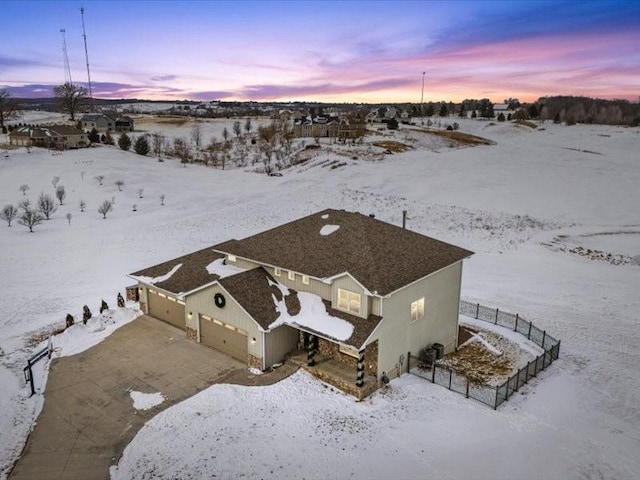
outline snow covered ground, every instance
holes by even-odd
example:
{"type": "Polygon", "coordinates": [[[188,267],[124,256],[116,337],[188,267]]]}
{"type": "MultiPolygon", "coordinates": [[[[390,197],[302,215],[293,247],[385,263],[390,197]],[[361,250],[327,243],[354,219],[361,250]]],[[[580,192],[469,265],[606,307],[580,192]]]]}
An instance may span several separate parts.
{"type": "MultiPolygon", "coordinates": [[[[222,171],[147,158],[106,146],[54,155],[42,150],[10,150],[8,158],[0,155],[0,207],[23,199],[17,187],[26,182],[33,202],[41,191],[53,193],[52,178],[59,175],[69,197],[53,216],[30,233],[25,227],[0,225],[2,295],[0,301],[0,471],[5,471],[18,454],[43,400],[39,394],[29,399],[21,369],[38,345],[30,339],[63,326],[67,312],[79,319],[85,303],[96,313],[103,297],[113,308],[116,294],[130,283],[125,274],[231,238],[241,238],[324,208],[345,208],[400,225],[403,208],[409,211],[408,227],[477,252],[463,267],[463,297],[522,315],[562,340],[561,359],[496,411],[417,378],[406,376],[392,382],[391,389],[359,403],[300,374],[271,387],[245,387],[217,385],[155,417],[130,444],[112,478],[200,478],[204,476],[262,478],[505,478],[631,479],[640,477],[640,410],[638,406],[640,345],[640,266],[631,262],[617,265],[560,249],[554,240],[631,258],[640,255],[640,165],[637,160],[640,132],[637,128],[545,124],[540,131],[512,124],[461,120],[461,130],[491,139],[497,145],[468,148],[418,148],[374,162],[334,156],[346,165],[336,169],[313,167],[314,160],[274,178],[238,170],[222,171]],[[97,211],[100,202],[115,198],[115,208],[104,221],[97,211]],[[121,193],[113,183],[120,178],[126,182],[121,193]],[[80,198],[88,204],[85,213],[78,209],[80,198]],[[92,179],[104,174],[103,187],[92,179]],[[144,188],[144,198],[138,199],[137,189],[144,188]],[[72,212],[71,225],[64,217],[72,212]]],[[[407,135],[400,129],[394,137],[401,142],[407,135]]]]}

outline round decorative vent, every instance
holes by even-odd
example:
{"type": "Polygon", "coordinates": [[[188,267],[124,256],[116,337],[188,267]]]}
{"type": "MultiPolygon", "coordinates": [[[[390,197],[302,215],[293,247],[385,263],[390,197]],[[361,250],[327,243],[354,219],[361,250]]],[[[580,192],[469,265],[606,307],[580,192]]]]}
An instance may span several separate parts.
{"type": "Polygon", "coordinates": [[[216,293],[214,296],[214,300],[215,304],[218,308],[224,308],[226,301],[225,297],[220,293],[216,293]]]}

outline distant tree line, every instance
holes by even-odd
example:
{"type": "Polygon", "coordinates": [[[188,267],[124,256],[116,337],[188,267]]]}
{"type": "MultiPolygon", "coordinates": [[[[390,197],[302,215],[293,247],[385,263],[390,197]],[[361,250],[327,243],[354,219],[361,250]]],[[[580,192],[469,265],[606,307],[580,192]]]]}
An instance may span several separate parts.
{"type": "Polygon", "coordinates": [[[640,103],[632,103],[626,100],[608,100],[574,96],[556,96],[552,97],[543,97],[537,100],[534,104],[537,108],[540,120],[551,120],[557,123],[564,122],[569,124],[582,123],[592,124],[625,125],[636,126],[640,125],[640,103]]]}

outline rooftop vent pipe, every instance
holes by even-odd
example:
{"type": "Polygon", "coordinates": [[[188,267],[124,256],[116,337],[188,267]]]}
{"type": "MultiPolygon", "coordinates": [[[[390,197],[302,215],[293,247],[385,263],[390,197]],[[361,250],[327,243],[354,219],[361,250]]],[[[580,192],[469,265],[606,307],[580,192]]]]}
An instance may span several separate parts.
{"type": "Polygon", "coordinates": [[[403,217],[402,224],[402,228],[405,229],[407,229],[406,228],[407,210],[403,210],[402,213],[403,217]]]}

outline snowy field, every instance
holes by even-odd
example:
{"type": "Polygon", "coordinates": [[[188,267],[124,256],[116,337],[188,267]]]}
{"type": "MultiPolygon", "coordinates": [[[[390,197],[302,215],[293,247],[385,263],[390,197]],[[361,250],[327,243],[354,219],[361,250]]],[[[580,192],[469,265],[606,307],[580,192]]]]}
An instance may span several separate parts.
{"type": "MultiPolygon", "coordinates": [[[[2,289],[0,306],[0,471],[5,472],[19,453],[41,405],[42,395],[29,398],[21,369],[39,345],[31,338],[62,327],[67,312],[79,319],[85,303],[96,313],[103,297],[113,308],[116,294],[131,282],[125,274],[231,238],[242,238],[324,208],[345,208],[400,225],[403,208],[409,211],[408,227],[477,252],[463,267],[463,298],[520,314],[563,341],[559,360],[496,411],[415,377],[405,376],[391,383],[391,388],[359,403],[299,373],[275,386],[255,388],[217,385],[156,416],[129,445],[112,479],[154,478],[195,479],[215,475],[220,478],[347,478],[633,479],[640,477],[639,345],[640,341],[640,266],[632,260],[640,255],[640,130],[623,127],[543,125],[544,130],[472,120],[461,122],[461,130],[491,139],[497,145],[468,148],[418,148],[373,162],[341,156],[344,167],[333,169],[318,166],[323,156],[273,177],[237,170],[222,171],[141,157],[107,146],[52,155],[48,151],[16,149],[0,157],[0,206],[22,200],[18,187],[25,182],[31,187],[26,196],[34,202],[41,191],[53,193],[52,178],[58,175],[68,197],[51,219],[36,227],[34,234],[18,224],[0,226],[2,289]],[[115,198],[114,210],[104,219],[96,212],[100,202],[115,198]],[[571,252],[577,246],[605,253],[605,260],[571,252]],[[606,260],[606,253],[624,256],[631,260],[618,266],[606,260]],[[126,183],[121,193],[113,183],[121,178],[126,183]],[[85,213],[78,209],[80,198],[88,204],[85,213]],[[103,187],[92,178],[105,175],[103,187]],[[64,214],[73,213],[70,225],[64,214]]],[[[400,129],[394,136],[400,142],[408,135],[400,129]]]]}

